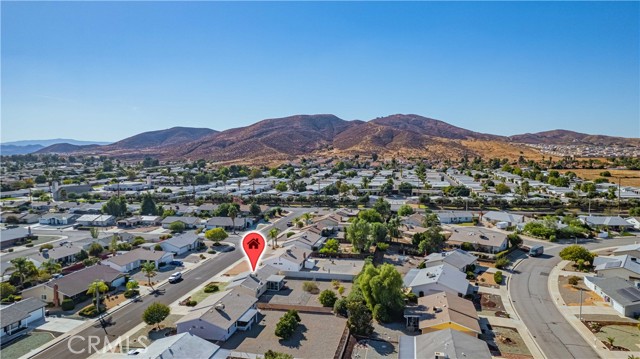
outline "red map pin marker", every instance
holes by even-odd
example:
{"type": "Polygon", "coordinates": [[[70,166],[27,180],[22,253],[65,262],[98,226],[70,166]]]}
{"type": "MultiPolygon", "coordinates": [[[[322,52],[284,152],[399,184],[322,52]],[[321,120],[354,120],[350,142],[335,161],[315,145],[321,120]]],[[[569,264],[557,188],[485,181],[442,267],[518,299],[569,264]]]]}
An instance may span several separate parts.
{"type": "Polygon", "coordinates": [[[248,232],[243,238],[242,242],[242,246],[245,254],[251,266],[252,272],[255,272],[258,262],[266,247],[266,242],[264,237],[261,233],[257,232],[248,232]]]}

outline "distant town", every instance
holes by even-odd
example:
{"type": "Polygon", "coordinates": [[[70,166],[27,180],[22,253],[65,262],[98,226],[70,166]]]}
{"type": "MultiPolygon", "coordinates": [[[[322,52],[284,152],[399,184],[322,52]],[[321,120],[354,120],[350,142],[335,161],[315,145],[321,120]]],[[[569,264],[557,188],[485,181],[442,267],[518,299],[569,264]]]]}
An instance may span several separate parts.
{"type": "Polygon", "coordinates": [[[570,146],[538,147],[559,159],[460,158],[443,161],[372,155],[302,158],[273,166],[226,165],[203,160],[192,161],[128,160],[116,157],[37,154],[2,156],[0,234],[2,358],[127,358],[133,355],[155,358],[567,358],[630,358],[640,356],[640,242],[640,190],[636,159],[600,154],[600,160],[572,160],[573,165],[588,166],[596,175],[588,179],[578,176],[584,168],[566,168],[570,146]],[[243,255],[240,241],[248,231],[259,231],[267,240],[267,250],[253,273],[243,255]]]}

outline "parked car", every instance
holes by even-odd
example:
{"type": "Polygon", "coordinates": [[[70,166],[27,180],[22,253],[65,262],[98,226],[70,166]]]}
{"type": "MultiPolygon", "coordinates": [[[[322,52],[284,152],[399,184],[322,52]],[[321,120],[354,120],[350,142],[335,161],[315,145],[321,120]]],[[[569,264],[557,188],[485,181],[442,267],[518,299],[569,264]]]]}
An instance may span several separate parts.
{"type": "Polygon", "coordinates": [[[171,265],[172,265],[180,267],[184,266],[183,262],[178,260],[175,260],[168,263],[171,265]]]}
{"type": "Polygon", "coordinates": [[[174,283],[180,281],[182,278],[182,273],[180,272],[175,272],[168,278],[169,283],[174,283]]]}

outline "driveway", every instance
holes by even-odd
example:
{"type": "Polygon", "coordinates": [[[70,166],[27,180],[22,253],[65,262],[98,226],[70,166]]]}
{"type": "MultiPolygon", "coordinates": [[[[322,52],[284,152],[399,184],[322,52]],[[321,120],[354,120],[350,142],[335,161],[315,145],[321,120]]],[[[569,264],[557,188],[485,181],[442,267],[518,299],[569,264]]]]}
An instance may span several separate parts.
{"type": "Polygon", "coordinates": [[[85,321],[65,318],[51,317],[47,317],[45,323],[37,327],[38,330],[60,333],[68,332],[72,330],[85,323],[85,321]]]}

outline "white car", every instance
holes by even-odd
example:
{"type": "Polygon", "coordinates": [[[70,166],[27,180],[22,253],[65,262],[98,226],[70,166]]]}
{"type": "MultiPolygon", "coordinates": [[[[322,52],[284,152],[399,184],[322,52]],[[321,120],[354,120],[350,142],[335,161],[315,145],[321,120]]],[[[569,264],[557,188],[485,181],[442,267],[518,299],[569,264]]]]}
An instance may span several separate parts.
{"type": "Polygon", "coordinates": [[[182,279],[182,273],[180,272],[175,272],[168,278],[169,283],[173,283],[177,282],[182,279]]]}

